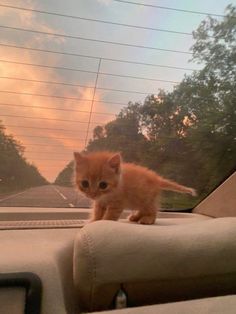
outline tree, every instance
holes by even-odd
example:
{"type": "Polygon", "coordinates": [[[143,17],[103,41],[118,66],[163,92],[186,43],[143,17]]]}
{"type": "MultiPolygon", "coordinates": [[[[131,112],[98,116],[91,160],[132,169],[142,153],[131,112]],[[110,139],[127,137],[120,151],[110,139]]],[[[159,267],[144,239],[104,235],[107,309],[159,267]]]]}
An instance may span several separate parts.
{"type": "MultiPolygon", "coordinates": [[[[140,111],[139,113],[140,104],[136,103],[134,104],[130,102],[125,108],[121,110],[116,119],[106,124],[101,132],[100,132],[103,136],[98,137],[96,132],[94,132],[94,137],[89,143],[87,147],[87,151],[106,150],[114,151],[118,151],[122,152],[122,154],[126,161],[130,161],[141,162],[143,157],[141,157],[143,144],[145,143],[145,136],[141,133],[140,116],[140,111]]],[[[97,132],[97,127],[95,129],[97,132]]]]}
{"type": "Polygon", "coordinates": [[[196,155],[202,166],[199,181],[199,186],[202,185],[202,192],[206,194],[211,190],[221,181],[224,175],[229,173],[235,167],[236,153],[236,140],[235,136],[236,132],[236,109],[235,109],[236,97],[236,8],[231,5],[227,7],[225,19],[218,21],[210,17],[201,23],[198,29],[193,33],[196,41],[192,48],[193,52],[193,60],[199,63],[204,63],[204,67],[201,71],[197,71],[191,76],[186,77],[175,92],[176,102],[181,103],[181,111],[188,117],[192,124],[187,135],[188,141],[192,147],[192,154],[196,155]]]}
{"type": "Polygon", "coordinates": [[[1,150],[0,159],[0,192],[10,192],[15,190],[22,189],[28,187],[40,185],[47,184],[46,179],[42,177],[37,168],[33,165],[27,162],[25,158],[23,157],[24,147],[10,135],[6,135],[4,126],[0,124],[0,152],[1,150]]]}
{"type": "Polygon", "coordinates": [[[72,160],[58,175],[55,180],[55,184],[59,185],[64,186],[72,187],[74,185],[73,181],[74,167],[74,163],[72,160]]]}
{"type": "Polygon", "coordinates": [[[104,138],[105,134],[104,136],[104,128],[101,126],[96,126],[93,131],[93,139],[100,139],[104,138]]]}

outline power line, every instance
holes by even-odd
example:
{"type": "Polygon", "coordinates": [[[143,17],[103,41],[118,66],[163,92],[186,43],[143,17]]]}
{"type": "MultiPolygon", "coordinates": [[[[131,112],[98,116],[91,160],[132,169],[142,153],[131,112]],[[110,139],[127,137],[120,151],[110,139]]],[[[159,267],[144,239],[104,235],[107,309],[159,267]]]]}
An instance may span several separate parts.
{"type": "MultiPolygon", "coordinates": [[[[35,153],[40,154],[43,152],[38,151],[40,152],[23,152],[28,154],[29,153],[35,153]]],[[[63,158],[57,159],[50,159],[52,158],[46,160],[60,160],[58,161],[64,160],[64,158],[62,159],[63,158]]],[[[50,153],[51,155],[58,155],[61,153],[54,153],[52,154],[52,152],[47,152],[50,153]]],[[[66,156],[69,158],[73,159],[73,156],[71,151],[71,156],[66,156]]],[[[27,158],[31,158],[37,160],[39,159],[37,158],[27,156],[27,158]]],[[[40,157],[39,156],[40,160],[44,160],[44,158],[40,159],[42,158],[40,157]]]]}
{"type": "Polygon", "coordinates": [[[69,86],[76,87],[91,88],[91,89],[94,87],[90,86],[83,85],[77,84],[69,83],[53,81],[36,80],[34,79],[28,79],[16,77],[12,77],[0,76],[1,79],[16,80],[31,82],[41,83],[50,84],[62,85],[69,86]]]}
{"type": "Polygon", "coordinates": [[[21,128],[19,129],[24,128],[31,129],[44,130],[61,131],[66,132],[64,131],[76,133],[77,134],[81,132],[83,133],[87,133],[86,132],[85,130],[71,130],[58,128],[54,128],[40,127],[26,126],[18,125],[14,125],[4,124],[5,127],[12,127],[21,128]]]}
{"type": "MultiPolygon", "coordinates": [[[[5,103],[0,103],[0,106],[10,106],[19,107],[40,109],[53,110],[65,111],[74,112],[84,113],[88,114],[90,113],[89,111],[85,111],[73,109],[56,108],[50,107],[39,106],[27,105],[21,105],[5,103]]],[[[105,112],[92,112],[95,114],[104,115],[115,116],[115,114],[113,114],[105,112]]]]}
{"type": "Polygon", "coordinates": [[[7,8],[20,10],[33,12],[37,13],[50,15],[68,18],[77,19],[86,21],[99,23],[112,25],[125,27],[139,29],[155,31],[160,32],[164,32],[182,35],[185,35],[192,36],[192,33],[178,31],[163,29],[158,28],[141,26],[137,25],[128,24],[115,22],[102,20],[98,19],[86,18],[78,16],[70,15],[54,12],[52,12],[41,10],[32,9],[14,6],[10,5],[0,4],[1,7],[5,7],[7,8]]]}
{"type": "Polygon", "coordinates": [[[49,50],[23,46],[13,45],[2,43],[0,43],[0,46],[3,46],[13,48],[29,50],[40,52],[50,53],[63,55],[74,56],[78,57],[89,58],[98,60],[101,59],[105,61],[117,62],[124,63],[132,64],[149,66],[174,69],[189,71],[195,71],[196,69],[181,67],[172,66],[168,65],[163,65],[150,63],[134,61],[128,60],[111,58],[94,56],[90,56],[81,54],[65,52],[57,51],[53,50],[49,50]]]}
{"type": "Polygon", "coordinates": [[[125,43],[111,41],[95,39],[91,38],[87,38],[79,36],[67,35],[62,34],[58,33],[47,32],[41,31],[33,30],[17,27],[8,26],[4,25],[0,25],[1,28],[9,29],[14,30],[26,32],[36,33],[39,34],[53,36],[59,37],[66,38],[81,40],[95,42],[109,44],[136,48],[154,50],[161,51],[178,53],[192,55],[193,53],[191,52],[175,50],[169,49],[165,49],[141,45],[137,45],[125,43]]]}
{"type": "MultiPolygon", "coordinates": [[[[34,117],[30,116],[32,117],[27,116],[15,115],[1,114],[1,116],[10,117],[16,118],[15,117],[20,118],[33,119],[48,120],[57,121],[68,122],[79,123],[86,124],[89,122],[82,121],[72,120],[62,119],[50,118],[38,117],[34,117]]],[[[90,122],[94,124],[103,125],[100,122],[90,122]]]]}
{"type": "Polygon", "coordinates": [[[53,154],[60,155],[67,155],[68,157],[69,153],[71,156],[71,152],[65,153],[59,152],[45,151],[29,151],[25,150],[24,152],[29,153],[44,154],[48,154],[46,153],[51,154],[55,155],[53,154]]]}
{"type": "Polygon", "coordinates": [[[30,161],[30,163],[31,163],[38,168],[42,168],[44,172],[46,170],[44,169],[48,169],[55,168],[57,169],[62,166],[58,165],[59,166],[52,165],[42,164],[42,162],[39,163],[41,164],[37,163],[37,159],[35,163],[35,160],[36,159],[30,161]]]}
{"type": "Polygon", "coordinates": [[[86,73],[92,74],[96,74],[96,72],[92,71],[79,69],[64,67],[54,66],[38,64],[22,62],[20,62],[9,60],[0,59],[0,62],[11,63],[15,64],[24,65],[32,66],[46,68],[62,70],[72,71],[86,73]]]}
{"type": "Polygon", "coordinates": [[[97,87],[97,90],[111,91],[118,92],[126,93],[135,94],[145,95],[152,94],[157,94],[154,92],[145,92],[135,91],[129,90],[119,89],[107,88],[97,87]]]}
{"type": "Polygon", "coordinates": [[[42,169],[42,171],[45,171],[49,169],[52,170],[52,168],[55,168],[56,173],[57,172],[62,170],[62,165],[60,165],[60,164],[56,166],[57,165],[49,165],[46,161],[44,165],[44,161],[40,161],[40,159],[38,162],[38,159],[32,159],[30,160],[26,160],[31,164],[32,164],[38,169],[42,169]]]}
{"type": "MultiPolygon", "coordinates": [[[[49,158],[37,158],[29,157],[32,158],[34,160],[41,160],[54,161],[65,162],[69,162],[63,158],[64,159],[61,159],[57,158],[59,159],[49,158]]],[[[73,157],[70,158],[73,159],[73,157]]]]}
{"type": "MultiPolygon", "coordinates": [[[[10,47],[13,48],[29,50],[40,52],[50,53],[64,55],[80,57],[94,59],[100,59],[100,57],[86,55],[74,53],[66,52],[57,51],[53,50],[44,49],[29,47],[21,46],[17,45],[13,45],[4,43],[0,43],[0,46],[10,47]]],[[[105,60],[110,60],[109,58],[101,58],[105,60]]],[[[119,60],[118,58],[117,62],[119,60]]],[[[112,60],[114,59],[110,59],[112,60]]]]}
{"type": "MultiPolygon", "coordinates": [[[[12,61],[8,60],[0,59],[0,62],[10,63],[15,64],[40,67],[47,68],[49,68],[63,70],[75,71],[89,73],[93,74],[97,74],[97,72],[93,71],[84,70],[69,68],[65,67],[47,66],[49,65],[35,64],[22,62],[12,61]]],[[[126,75],[111,73],[104,72],[100,72],[99,75],[104,75],[116,77],[121,77],[144,80],[151,81],[165,82],[167,83],[176,84],[180,83],[179,81],[165,80],[150,78],[136,76],[126,75]]],[[[94,101],[98,102],[97,100],[94,101]]]]}
{"type": "MultiPolygon", "coordinates": [[[[61,85],[77,87],[80,87],[93,89],[95,87],[83,85],[77,84],[66,83],[62,82],[50,81],[37,80],[21,78],[10,77],[0,76],[0,79],[17,80],[29,82],[33,82],[40,83],[61,85]]],[[[106,88],[101,87],[97,87],[98,90],[112,91],[119,92],[135,94],[141,94],[145,95],[150,94],[155,94],[154,92],[150,93],[151,92],[143,92],[127,90],[120,89],[106,88]]]]}
{"type": "Polygon", "coordinates": [[[79,140],[83,141],[85,139],[80,138],[64,137],[57,137],[43,136],[39,136],[24,134],[19,134],[15,133],[14,136],[20,136],[34,138],[42,138],[53,139],[51,140],[56,139],[66,139],[75,140],[79,140]]]}
{"type": "Polygon", "coordinates": [[[161,9],[175,11],[187,13],[203,15],[208,15],[220,17],[226,17],[226,15],[217,14],[213,13],[198,11],[189,10],[173,8],[172,7],[168,7],[156,5],[142,3],[130,1],[122,0],[112,0],[114,1],[127,4],[143,6],[148,7],[161,9]]]}
{"type": "MultiPolygon", "coordinates": [[[[24,146],[34,146],[39,147],[37,146],[44,147],[48,147],[49,145],[47,144],[42,144],[38,143],[40,144],[36,143],[38,144],[28,143],[26,144],[21,144],[24,146]]],[[[51,147],[59,147],[64,149],[62,150],[66,150],[63,146],[63,144],[59,145],[50,144],[50,148],[51,147]]],[[[70,146],[74,148],[71,150],[75,149],[75,145],[68,145],[66,146],[70,146]]],[[[82,148],[85,146],[83,145],[79,146],[78,147],[82,148]]]]}
{"type": "MultiPolygon", "coordinates": [[[[54,95],[50,95],[40,94],[30,93],[22,92],[8,91],[0,90],[0,93],[5,93],[16,94],[30,96],[46,97],[51,98],[65,99],[69,100],[86,101],[92,101],[89,99],[82,99],[73,97],[69,97],[54,95]]],[[[95,102],[104,103],[119,105],[127,105],[127,103],[113,102],[109,101],[95,100],[95,102]]]]}

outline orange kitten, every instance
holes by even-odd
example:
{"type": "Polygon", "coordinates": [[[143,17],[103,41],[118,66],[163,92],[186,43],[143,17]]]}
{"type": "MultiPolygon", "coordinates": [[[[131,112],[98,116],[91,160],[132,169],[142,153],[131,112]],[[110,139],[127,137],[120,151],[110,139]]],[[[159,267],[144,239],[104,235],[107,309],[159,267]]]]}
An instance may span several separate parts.
{"type": "Polygon", "coordinates": [[[130,163],[123,163],[119,153],[101,152],[82,154],[76,152],[74,153],[76,168],[76,182],[78,189],[91,199],[95,200],[93,214],[90,221],[101,220],[118,220],[123,210],[127,208],[135,210],[135,213],[129,216],[129,220],[138,222],[142,224],[153,224],[155,221],[159,204],[159,199],[161,190],[170,190],[182,193],[188,193],[195,197],[196,193],[194,189],[180,185],[176,183],[163,178],[154,172],[146,168],[130,163]]]}

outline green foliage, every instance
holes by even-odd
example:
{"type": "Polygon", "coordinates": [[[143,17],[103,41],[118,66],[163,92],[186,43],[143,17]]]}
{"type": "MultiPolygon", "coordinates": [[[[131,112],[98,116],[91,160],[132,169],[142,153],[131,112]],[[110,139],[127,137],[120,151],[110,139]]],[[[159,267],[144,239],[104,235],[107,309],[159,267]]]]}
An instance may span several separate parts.
{"type": "Polygon", "coordinates": [[[42,177],[37,168],[33,165],[27,162],[23,156],[24,149],[22,145],[18,142],[10,135],[6,135],[4,131],[4,127],[0,123],[0,152],[1,150],[0,159],[0,193],[6,193],[14,191],[23,189],[29,187],[47,184],[47,181],[42,177]]]}
{"type": "Polygon", "coordinates": [[[222,176],[226,175],[235,167],[236,161],[236,107],[235,109],[236,100],[236,8],[231,5],[227,7],[227,14],[223,21],[218,21],[210,17],[201,23],[194,35],[196,42],[192,48],[193,52],[193,60],[197,62],[204,62],[205,66],[201,71],[195,72],[192,76],[185,78],[176,91],[177,102],[181,103],[181,110],[186,113],[188,117],[192,115],[194,118],[187,134],[189,144],[191,140],[192,153],[196,155],[201,165],[201,174],[199,177],[199,186],[201,183],[201,192],[206,194],[213,189],[216,184],[222,180],[222,176]]]}

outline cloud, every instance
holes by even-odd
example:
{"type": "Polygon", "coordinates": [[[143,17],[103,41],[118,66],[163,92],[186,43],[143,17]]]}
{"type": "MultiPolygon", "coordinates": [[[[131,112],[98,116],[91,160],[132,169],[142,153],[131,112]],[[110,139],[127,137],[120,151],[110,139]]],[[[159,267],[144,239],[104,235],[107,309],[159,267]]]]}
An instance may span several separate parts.
{"type": "MultiPolygon", "coordinates": [[[[79,100],[53,98],[28,95],[22,93],[50,95],[56,95],[64,97],[83,99],[92,99],[93,93],[93,89],[61,85],[40,83],[6,79],[0,79],[1,90],[19,92],[19,94],[9,93],[0,93],[0,103],[16,104],[22,107],[12,106],[0,106],[2,114],[9,115],[33,117],[30,119],[15,117],[2,117],[3,124],[5,124],[7,132],[13,134],[16,138],[20,140],[25,147],[25,156],[39,168],[42,174],[50,181],[54,180],[56,176],[62,169],[72,158],[73,150],[82,150],[84,147],[85,137],[87,130],[87,124],[91,107],[91,102],[79,100]],[[39,108],[44,107],[62,109],[68,109],[68,111],[64,110],[58,110],[39,108]],[[88,111],[86,112],[78,112],[73,110],[88,111]],[[70,122],[58,120],[69,120],[70,122]]],[[[0,62],[0,76],[5,77],[44,81],[67,82],[63,72],[55,69],[44,68],[0,62]]],[[[60,66],[64,61],[62,56],[50,54],[44,54],[6,47],[1,47],[1,58],[3,59],[26,63],[45,64],[49,64],[55,66],[60,66]]],[[[47,24],[40,23],[40,20],[36,19],[33,13],[21,11],[20,18],[15,10],[5,10],[0,14],[9,20],[9,25],[17,23],[17,25],[52,32],[58,32],[58,30],[47,24]]],[[[22,43],[26,46],[35,47],[42,47],[48,43],[49,37],[43,35],[19,37],[18,31],[14,36],[5,36],[5,43],[17,44],[22,43]]],[[[94,114],[91,119],[90,132],[96,124],[92,124],[95,120],[100,123],[104,123],[110,119],[110,116],[98,115],[94,114]]],[[[96,102],[94,106],[95,110],[101,112],[106,110],[106,106],[101,102],[96,102]]],[[[64,44],[64,40],[58,40],[53,37],[49,39],[51,44],[60,45],[64,44]]],[[[82,84],[82,80],[78,75],[78,78],[73,78],[73,84],[82,84]]],[[[101,100],[103,95],[97,92],[96,99],[101,100]]],[[[27,6],[33,7],[33,1],[27,1],[27,6]]],[[[93,80],[86,85],[93,86],[94,82],[93,80]]]]}
{"type": "MultiPolygon", "coordinates": [[[[59,33],[63,34],[63,30],[58,28],[56,29],[43,20],[43,15],[35,13],[31,11],[27,11],[8,8],[2,7],[0,12],[1,20],[1,24],[9,26],[35,30],[50,33],[59,33]]],[[[63,37],[59,37],[48,35],[43,35],[35,33],[26,32],[22,32],[15,30],[5,29],[5,32],[1,32],[1,42],[3,39],[9,43],[14,43],[18,42],[26,44],[26,43],[30,43],[31,45],[36,44],[40,45],[41,44],[51,43],[58,44],[65,43],[65,39],[63,37]]],[[[28,0],[24,2],[24,7],[31,9],[36,9],[34,1],[28,0]]]]}

